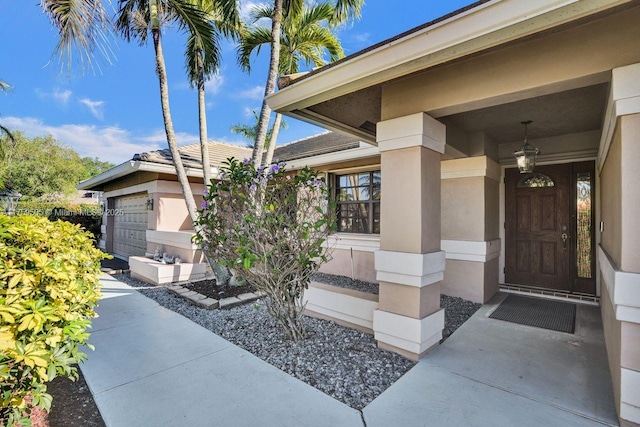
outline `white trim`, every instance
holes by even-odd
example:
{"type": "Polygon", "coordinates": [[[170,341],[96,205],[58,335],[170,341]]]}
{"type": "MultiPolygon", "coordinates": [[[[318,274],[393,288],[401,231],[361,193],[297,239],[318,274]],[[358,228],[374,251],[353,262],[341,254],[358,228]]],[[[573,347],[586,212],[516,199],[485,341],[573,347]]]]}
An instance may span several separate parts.
{"type": "Polygon", "coordinates": [[[440,153],[445,153],[446,137],[446,126],[423,112],[378,122],[377,127],[377,139],[379,151],[381,152],[413,147],[421,146],[440,153]]]}
{"type": "Polygon", "coordinates": [[[634,64],[626,66],[612,69],[611,87],[603,124],[603,129],[598,152],[597,170],[600,174],[604,165],[614,135],[618,117],[625,115],[640,113],[640,85],[638,76],[640,76],[640,64],[634,64]]]}
{"type": "Polygon", "coordinates": [[[621,370],[620,389],[621,411],[621,418],[625,420],[640,423],[640,372],[630,369],[622,367],[621,370]],[[623,413],[623,405],[626,405],[625,411],[623,413]]]}
{"type": "Polygon", "coordinates": [[[189,231],[173,231],[151,230],[146,230],[146,240],[150,243],[155,243],[167,246],[192,250],[198,250],[198,246],[191,241],[192,238],[195,234],[195,232],[189,231]]]}
{"type": "Polygon", "coordinates": [[[446,254],[446,259],[482,262],[486,262],[499,257],[501,250],[501,238],[489,241],[471,241],[449,240],[441,240],[441,246],[446,254]]]}
{"type": "MultiPolygon", "coordinates": [[[[373,86],[494,47],[582,18],[629,1],[611,0],[538,0],[534,2],[522,0],[494,0],[480,5],[397,39],[388,42],[294,83],[267,97],[268,106],[281,113],[293,112],[298,114],[307,107],[362,89],[373,86]]],[[[311,117],[307,120],[318,122],[311,117]]]]}
{"type": "Polygon", "coordinates": [[[371,330],[373,329],[373,313],[378,307],[378,302],[356,297],[356,296],[331,291],[314,286],[313,281],[304,294],[304,299],[305,309],[340,320],[364,327],[371,330]]]}
{"type": "Polygon", "coordinates": [[[486,156],[473,157],[441,161],[441,179],[450,179],[474,177],[487,177],[499,182],[501,177],[501,168],[499,164],[486,156]]]}
{"type": "Polygon", "coordinates": [[[443,273],[445,269],[445,252],[441,251],[423,254],[419,254],[391,251],[379,250],[374,253],[375,258],[376,278],[379,281],[383,281],[417,287],[423,287],[440,281],[444,278],[443,273]]]}
{"type": "Polygon", "coordinates": [[[640,324],[640,273],[635,273],[625,272],[618,270],[614,262],[600,244],[598,247],[598,259],[602,276],[617,320],[640,324]]]}
{"type": "Polygon", "coordinates": [[[328,237],[325,243],[325,247],[344,250],[352,250],[362,252],[374,252],[380,249],[380,237],[377,235],[366,235],[350,234],[338,233],[328,237]]]}
{"type": "MultiPolygon", "coordinates": [[[[145,192],[147,192],[150,196],[157,193],[174,194],[183,195],[180,184],[176,181],[155,180],[126,187],[104,193],[102,197],[106,198],[117,197],[130,194],[145,192]]],[[[204,184],[200,183],[190,183],[191,188],[194,195],[201,195],[204,191],[204,184]]]]}
{"type": "Polygon", "coordinates": [[[444,327],[444,309],[441,309],[421,319],[412,318],[376,309],[373,314],[373,322],[374,338],[379,341],[410,352],[419,355],[439,342],[442,337],[442,331],[444,327]]]}
{"type": "MultiPolygon", "coordinates": [[[[85,189],[89,189],[102,184],[106,183],[133,173],[138,171],[147,172],[152,172],[175,175],[175,167],[172,165],[155,163],[151,162],[135,161],[131,160],[108,170],[96,176],[82,182],[77,185],[77,189],[81,190],[85,189]]],[[[203,177],[203,173],[201,168],[193,168],[185,167],[186,175],[192,177],[203,177]]],[[[216,168],[212,168],[213,172],[212,176],[215,180],[219,178],[219,173],[216,168]]]]}
{"type": "Polygon", "coordinates": [[[316,167],[331,164],[379,156],[380,153],[377,146],[372,146],[367,143],[361,142],[360,147],[352,149],[344,150],[326,154],[297,159],[287,162],[287,169],[300,169],[305,166],[312,167],[316,167]]]}

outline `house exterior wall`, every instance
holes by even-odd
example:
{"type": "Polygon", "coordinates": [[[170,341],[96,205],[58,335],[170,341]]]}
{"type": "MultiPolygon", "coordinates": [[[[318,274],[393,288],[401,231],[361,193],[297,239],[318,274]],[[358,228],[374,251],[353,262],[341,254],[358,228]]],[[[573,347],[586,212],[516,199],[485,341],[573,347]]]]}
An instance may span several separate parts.
{"type": "Polygon", "coordinates": [[[598,163],[600,172],[602,229],[598,256],[602,294],[601,299],[601,309],[607,350],[614,388],[616,406],[622,425],[640,424],[640,268],[639,251],[640,219],[636,213],[640,203],[640,188],[637,184],[640,180],[640,151],[638,141],[640,137],[640,64],[613,70],[610,100],[604,125],[604,131],[598,163]]]}
{"type": "Polygon", "coordinates": [[[446,267],[442,284],[442,294],[454,296],[481,303],[487,302],[498,290],[499,222],[499,192],[500,166],[487,156],[442,161],[442,234],[443,248],[446,252],[446,267]]]}
{"type": "Polygon", "coordinates": [[[604,249],[617,265],[621,264],[622,234],[621,209],[622,205],[621,200],[621,141],[620,122],[616,128],[606,161],[600,175],[600,180],[601,186],[607,191],[601,191],[601,220],[603,224],[603,230],[601,234],[601,244],[604,249]]]}
{"type": "Polygon", "coordinates": [[[612,68],[640,62],[640,50],[629,46],[636,46],[640,36],[640,6],[586,24],[574,26],[569,29],[524,41],[468,59],[459,61],[386,84],[382,89],[382,121],[422,111],[438,117],[470,109],[475,109],[573,88],[605,81],[612,68]]]}
{"type": "MultiPolygon", "coordinates": [[[[353,250],[353,275],[356,280],[360,280],[368,282],[377,283],[374,261],[374,250],[369,251],[353,250]]],[[[332,258],[328,263],[322,265],[319,271],[323,273],[352,277],[352,258],[350,249],[333,249],[332,258]]]]}

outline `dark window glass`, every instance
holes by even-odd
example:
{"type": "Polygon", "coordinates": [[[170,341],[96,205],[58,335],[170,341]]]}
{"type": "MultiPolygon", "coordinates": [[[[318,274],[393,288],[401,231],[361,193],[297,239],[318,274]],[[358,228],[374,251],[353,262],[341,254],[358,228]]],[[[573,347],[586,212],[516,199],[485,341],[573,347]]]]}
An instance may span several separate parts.
{"type": "Polygon", "coordinates": [[[336,175],[335,180],[335,197],[337,205],[337,215],[338,231],[343,232],[375,234],[380,234],[380,213],[381,175],[380,171],[373,171],[341,175],[336,175]]]}

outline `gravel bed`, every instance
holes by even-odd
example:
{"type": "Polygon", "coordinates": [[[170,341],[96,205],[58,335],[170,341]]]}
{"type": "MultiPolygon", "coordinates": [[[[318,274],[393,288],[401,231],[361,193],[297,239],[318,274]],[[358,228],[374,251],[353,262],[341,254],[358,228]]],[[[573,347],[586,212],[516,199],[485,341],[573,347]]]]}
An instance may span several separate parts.
{"type": "Polygon", "coordinates": [[[360,280],[353,280],[349,277],[345,276],[334,275],[323,273],[317,273],[312,276],[312,280],[322,283],[344,288],[351,289],[363,292],[377,295],[379,292],[379,284],[367,282],[360,280]]]}
{"type": "MultiPolygon", "coordinates": [[[[362,409],[416,364],[400,355],[377,348],[373,335],[340,326],[330,321],[307,317],[303,318],[307,326],[308,339],[295,343],[289,340],[279,326],[268,314],[262,300],[225,310],[208,310],[202,309],[169,292],[163,287],[154,287],[123,274],[113,277],[136,288],[142,294],[156,301],[163,306],[186,317],[280,369],[348,405],[356,409],[362,409]]],[[[452,309],[454,322],[445,329],[449,334],[475,312],[469,303],[458,298],[452,299],[445,297],[446,303],[458,308],[452,309]]]]}

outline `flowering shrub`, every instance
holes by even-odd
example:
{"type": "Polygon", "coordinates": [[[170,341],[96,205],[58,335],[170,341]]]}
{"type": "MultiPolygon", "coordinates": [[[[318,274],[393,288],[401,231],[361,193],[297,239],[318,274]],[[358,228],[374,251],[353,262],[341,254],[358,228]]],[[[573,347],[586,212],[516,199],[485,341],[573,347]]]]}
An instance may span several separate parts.
{"type": "Polygon", "coordinates": [[[52,397],[46,393],[46,383],[61,374],[76,380],[77,372],[73,365],[86,360],[86,355],[78,350],[80,346],[87,345],[88,334],[86,330],[95,314],[94,308],[100,297],[99,284],[100,260],[106,256],[92,245],[92,236],[75,225],[61,221],[52,222],[42,217],[26,216],[8,217],[0,214],[0,425],[29,425],[29,416],[32,409],[38,407],[49,411],[52,397]]]}
{"type": "Polygon", "coordinates": [[[212,257],[222,264],[234,269],[237,276],[248,282],[268,296],[267,310],[283,327],[290,338],[296,340],[305,338],[305,329],[300,319],[302,315],[304,290],[308,287],[311,275],[317,271],[322,262],[326,262],[329,254],[324,243],[328,234],[333,230],[333,209],[328,207],[328,191],[324,181],[318,178],[318,173],[308,168],[293,174],[286,172],[284,163],[275,163],[266,168],[257,169],[248,161],[241,162],[230,158],[221,169],[221,180],[212,184],[205,194],[205,201],[201,209],[199,224],[201,229],[196,236],[196,242],[212,257]]]}

